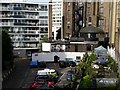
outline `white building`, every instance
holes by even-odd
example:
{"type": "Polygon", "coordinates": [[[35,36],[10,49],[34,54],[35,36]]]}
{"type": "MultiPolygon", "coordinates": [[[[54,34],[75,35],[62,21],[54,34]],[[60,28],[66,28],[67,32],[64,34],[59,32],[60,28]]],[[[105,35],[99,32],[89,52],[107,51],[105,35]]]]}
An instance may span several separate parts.
{"type": "Polygon", "coordinates": [[[48,4],[50,3],[40,3],[26,2],[22,2],[25,0],[19,0],[21,1],[15,0],[17,1],[13,0],[5,0],[3,1],[4,0],[0,1],[0,21],[3,21],[0,24],[0,28],[1,26],[3,30],[4,29],[8,31],[13,43],[14,49],[24,48],[22,49],[28,48],[37,49],[39,47],[40,43],[40,38],[44,36],[44,35],[48,35],[48,4]]]}
{"type": "Polygon", "coordinates": [[[51,5],[52,3],[52,33],[54,34],[52,34],[54,38],[55,41],[56,39],[56,38],[57,34],[56,36],[58,29],[59,31],[60,27],[62,32],[62,23],[63,9],[63,0],[50,0],[52,1],[51,5]]]}

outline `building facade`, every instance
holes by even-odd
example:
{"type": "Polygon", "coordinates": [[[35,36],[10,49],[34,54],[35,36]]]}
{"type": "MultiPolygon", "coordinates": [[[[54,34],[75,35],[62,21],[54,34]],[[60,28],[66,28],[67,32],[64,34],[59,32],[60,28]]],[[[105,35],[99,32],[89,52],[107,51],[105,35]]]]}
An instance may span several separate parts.
{"type": "MultiPolygon", "coordinates": [[[[57,39],[58,30],[60,30],[62,34],[62,23],[63,9],[63,1],[61,0],[50,0],[49,5],[49,31],[50,35],[49,33],[49,38],[51,38],[55,40],[57,39]]],[[[63,36],[61,33],[60,37],[62,38],[63,36]]]]}
{"type": "MultiPolygon", "coordinates": [[[[120,54],[119,49],[120,51],[119,47],[120,49],[120,32],[119,34],[120,30],[119,32],[120,28],[120,0],[115,0],[112,2],[106,2],[103,0],[98,1],[100,2],[86,2],[86,4],[84,2],[84,9],[86,5],[86,7],[86,8],[84,12],[87,12],[83,14],[85,15],[83,15],[85,19],[84,22],[86,25],[87,27],[91,21],[91,24],[97,27],[99,27],[104,30],[105,34],[105,37],[109,37],[109,50],[110,48],[113,52],[110,53],[114,53],[114,56],[113,56],[115,60],[118,64],[119,67],[120,65],[120,54]]],[[[119,68],[119,74],[120,72],[120,66],[119,68]]]]}
{"type": "Polygon", "coordinates": [[[75,3],[70,1],[68,2],[65,0],[51,0],[49,3],[49,11],[52,11],[50,12],[49,13],[49,38],[51,38],[55,40],[59,40],[58,39],[62,40],[68,38],[70,38],[74,32],[75,30],[75,3]]]}
{"type": "Polygon", "coordinates": [[[98,1],[100,2],[87,2],[83,4],[87,4],[83,6],[85,7],[83,8],[86,8],[84,12],[86,12],[86,15],[84,13],[84,18],[86,17],[86,20],[84,21],[88,27],[89,23],[93,25],[94,26],[99,27],[104,30],[105,34],[106,32],[106,37],[109,37],[109,43],[110,45],[114,45],[115,47],[115,44],[117,37],[116,37],[118,33],[118,27],[120,26],[119,23],[119,5],[120,5],[118,1],[118,0],[113,1],[115,2],[106,2],[103,0],[98,1]]]}
{"type": "Polygon", "coordinates": [[[2,27],[2,29],[7,30],[11,38],[13,43],[14,49],[23,48],[23,49],[28,48],[37,49],[40,45],[41,39],[45,34],[47,37],[49,29],[48,26],[48,3],[34,3],[28,2],[8,1],[1,1],[0,4],[0,21],[1,19],[0,27],[2,27]]]}

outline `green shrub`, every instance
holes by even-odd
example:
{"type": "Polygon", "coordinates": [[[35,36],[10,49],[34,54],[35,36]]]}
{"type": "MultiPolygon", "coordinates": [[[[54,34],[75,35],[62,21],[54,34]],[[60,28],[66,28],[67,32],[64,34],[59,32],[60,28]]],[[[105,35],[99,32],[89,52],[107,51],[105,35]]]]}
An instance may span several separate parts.
{"type": "Polygon", "coordinates": [[[92,77],[89,75],[87,75],[83,77],[83,80],[82,78],[79,86],[79,89],[84,89],[82,90],[86,89],[90,89],[92,86],[92,77]]]}

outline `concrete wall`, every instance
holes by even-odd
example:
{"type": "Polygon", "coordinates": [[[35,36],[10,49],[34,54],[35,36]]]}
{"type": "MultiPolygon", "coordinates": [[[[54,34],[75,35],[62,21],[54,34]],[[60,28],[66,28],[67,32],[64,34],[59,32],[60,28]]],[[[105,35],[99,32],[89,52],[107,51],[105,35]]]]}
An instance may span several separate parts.
{"type": "Polygon", "coordinates": [[[64,60],[66,58],[72,58],[76,59],[76,56],[80,56],[81,58],[84,56],[82,55],[86,53],[82,52],[55,52],[47,53],[41,52],[43,53],[34,53],[33,52],[32,57],[33,62],[34,60],[43,61],[47,61],[45,62],[49,61],[47,62],[53,62],[54,60],[54,56],[58,55],[56,56],[60,57],[60,60],[64,60]]]}

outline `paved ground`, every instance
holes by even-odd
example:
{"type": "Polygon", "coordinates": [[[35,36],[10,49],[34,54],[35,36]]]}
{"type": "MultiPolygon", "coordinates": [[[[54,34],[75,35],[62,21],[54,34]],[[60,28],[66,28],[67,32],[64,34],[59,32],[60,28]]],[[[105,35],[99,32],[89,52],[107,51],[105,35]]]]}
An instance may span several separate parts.
{"type": "MultiPolygon", "coordinates": [[[[60,68],[58,64],[59,63],[47,63],[47,67],[53,69],[54,69],[59,73],[59,77],[60,81],[58,85],[61,86],[68,84],[68,81],[66,79],[66,72],[70,69],[68,68],[60,68]]],[[[21,87],[24,88],[29,88],[29,87],[32,83],[33,82],[38,70],[40,70],[40,68],[34,68],[30,69],[22,84],[21,87]]]]}
{"type": "Polygon", "coordinates": [[[62,71],[63,73],[59,80],[59,83],[58,81],[57,86],[61,87],[62,89],[62,87],[67,85],[67,84],[70,82],[66,80],[67,71],[71,69],[68,67],[66,68],[62,71]]]}
{"type": "Polygon", "coordinates": [[[15,66],[15,68],[11,74],[7,79],[2,82],[2,88],[19,88],[21,83],[25,77],[29,68],[28,66],[29,62],[29,60],[18,58],[20,59],[16,59],[14,60],[15,66]]]}
{"type": "MultiPolygon", "coordinates": [[[[30,69],[28,65],[29,65],[29,60],[25,59],[18,58],[20,59],[16,59],[15,62],[15,67],[14,71],[9,77],[9,78],[2,82],[2,88],[29,88],[29,87],[34,80],[34,79],[36,75],[37,70],[41,68],[34,68],[30,69]]],[[[64,85],[68,83],[68,81],[66,81],[66,71],[70,69],[68,68],[60,68],[58,64],[59,63],[47,63],[47,67],[50,68],[52,68],[56,70],[62,77],[60,77],[61,81],[60,79],[59,85],[64,85]]]]}

